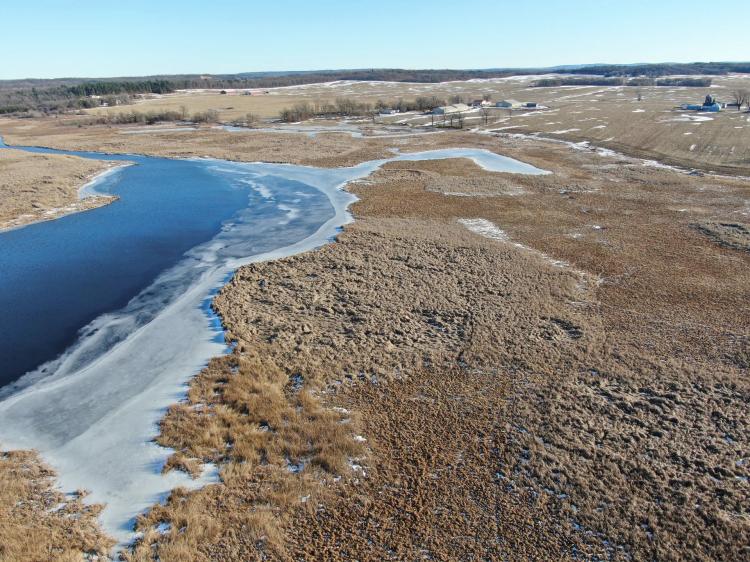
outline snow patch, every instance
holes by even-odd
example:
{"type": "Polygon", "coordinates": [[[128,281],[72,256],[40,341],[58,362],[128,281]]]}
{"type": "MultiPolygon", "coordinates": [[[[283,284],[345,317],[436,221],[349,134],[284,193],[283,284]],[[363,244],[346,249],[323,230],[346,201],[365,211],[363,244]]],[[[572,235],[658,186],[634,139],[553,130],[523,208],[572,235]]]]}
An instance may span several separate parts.
{"type": "Polygon", "coordinates": [[[479,218],[471,219],[464,218],[457,221],[460,224],[472,232],[481,236],[503,243],[510,244],[522,250],[533,254],[556,267],[565,268],[569,269],[575,273],[582,276],[587,275],[583,272],[572,268],[568,262],[561,260],[557,260],[544,253],[514,241],[507,235],[507,233],[488,220],[479,218]]]}
{"type": "Polygon", "coordinates": [[[549,134],[564,134],[572,132],[580,131],[580,129],[576,128],[573,128],[569,129],[553,131],[549,132],[549,134]]]}

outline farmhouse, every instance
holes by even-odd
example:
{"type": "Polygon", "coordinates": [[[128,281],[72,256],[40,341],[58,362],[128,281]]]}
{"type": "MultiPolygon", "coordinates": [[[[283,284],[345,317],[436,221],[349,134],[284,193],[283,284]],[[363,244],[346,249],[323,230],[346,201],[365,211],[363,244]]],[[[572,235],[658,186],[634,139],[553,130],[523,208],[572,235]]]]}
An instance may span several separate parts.
{"type": "Polygon", "coordinates": [[[432,113],[438,115],[444,115],[458,113],[467,111],[470,109],[468,105],[461,103],[451,105],[438,107],[437,107],[432,110],[432,113]]]}

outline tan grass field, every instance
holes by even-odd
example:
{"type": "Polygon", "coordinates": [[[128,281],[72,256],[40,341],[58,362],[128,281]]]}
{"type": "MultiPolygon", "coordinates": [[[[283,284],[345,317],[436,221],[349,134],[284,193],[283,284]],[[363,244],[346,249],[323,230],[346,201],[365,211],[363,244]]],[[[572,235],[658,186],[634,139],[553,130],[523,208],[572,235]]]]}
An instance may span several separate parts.
{"type": "Polygon", "coordinates": [[[0,230],[14,227],[42,220],[50,220],[66,214],[92,208],[109,202],[113,198],[105,197],[88,198],[82,201],[78,199],[78,189],[91,177],[111,167],[110,163],[87,160],[71,156],[27,153],[19,151],[0,150],[0,230]]]}

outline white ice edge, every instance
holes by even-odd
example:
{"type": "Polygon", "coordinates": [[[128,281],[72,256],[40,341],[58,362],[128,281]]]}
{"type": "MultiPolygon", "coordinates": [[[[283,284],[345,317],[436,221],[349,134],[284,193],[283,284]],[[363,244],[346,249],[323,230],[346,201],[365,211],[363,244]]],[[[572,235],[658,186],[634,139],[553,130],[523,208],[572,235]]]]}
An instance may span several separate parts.
{"type": "MultiPolygon", "coordinates": [[[[115,165],[95,174],[85,183],[78,188],[76,193],[76,197],[79,202],[87,198],[99,196],[107,196],[106,193],[99,192],[96,188],[109,177],[134,163],[127,162],[121,164],[115,165]]],[[[0,234],[11,231],[20,229],[52,219],[57,219],[81,211],[76,202],[65,207],[52,208],[45,210],[42,218],[37,217],[31,222],[0,228],[0,234]]],[[[0,149],[15,149],[15,147],[8,147],[4,145],[2,137],[0,137],[0,149]]]]}
{"type": "MultiPolygon", "coordinates": [[[[218,480],[216,467],[208,467],[197,481],[176,470],[162,476],[161,471],[171,451],[152,442],[158,434],[158,424],[168,407],[186,397],[187,384],[212,358],[228,351],[221,328],[206,310],[205,303],[235,269],[246,264],[282,258],[317,248],[332,240],[341,227],[353,219],[346,209],[357,198],[343,189],[348,182],[367,176],[387,162],[463,158],[469,158],[485,170],[536,174],[549,173],[524,163],[483,150],[462,148],[403,154],[346,168],[323,169],[282,164],[241,164],[215,160],[229,167],[252,167],[262,180],[263,173],[303,182],[322,191],[330,200],[335,214],[314,233],[300,241],[272,251],[213,265],[186,291],[152,319],[85,368],[59,377],[43,378],[0,402],[0,437],[4,449],[35,448],[56,469],[60,486],[66,491],[86,489],[91,491],[86,501],[107,504],[100,517],[103,528],[118,541],[118,550],[133,540],[133,519],[164,498],[178,485],[193,489],[218,480]],[[84,431],[61,443],[54,427],[65,427],[64,415],[80,417],[92,408],[103,408],[106,413],[84,431]],[[118,386],[133,384],[131,380],[148,381],[125,401],[117,393],[118,386]],[[65,411],[62,419],[39,419],[37,412],[56,412],[65,411]]],[[[123,166],[102,173],[85,188],[90,191],[123,166]]]]}
{"type": "Polygon", "coordinates": [[[124,162],[110,167],[96,174],[87,181],[86,183],[79,187],[77,194],[79,200],[91,197],[108,195],[97,190],[97,187],[101,185],[107,178],[119,172],[123,169],[135,164],[131,162],[124,162]]]}

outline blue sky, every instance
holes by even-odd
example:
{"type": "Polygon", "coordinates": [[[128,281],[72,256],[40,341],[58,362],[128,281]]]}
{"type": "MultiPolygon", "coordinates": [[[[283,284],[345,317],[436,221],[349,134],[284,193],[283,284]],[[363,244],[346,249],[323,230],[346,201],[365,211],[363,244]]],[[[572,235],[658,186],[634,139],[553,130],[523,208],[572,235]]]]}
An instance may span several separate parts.
{"type": "Polygon", "coordinates": [[[437,0],[390,1],[290,0],[263,1],[215,0],[200,2],[192,0],[97,0],[1,0],[0,5],[3,51],[0,66],[0,78],[87,76],[91,77],[187,73],[225,73],[249,71],[389,67],[412,68],[475,68],[548,66],[562,64],[729,60],[750,60],[747,36],[748,0],[722,0],[706,11],[706,1],[682,0],[537,0],[533,2],[496,0],[453,1],[437,0]]]}

